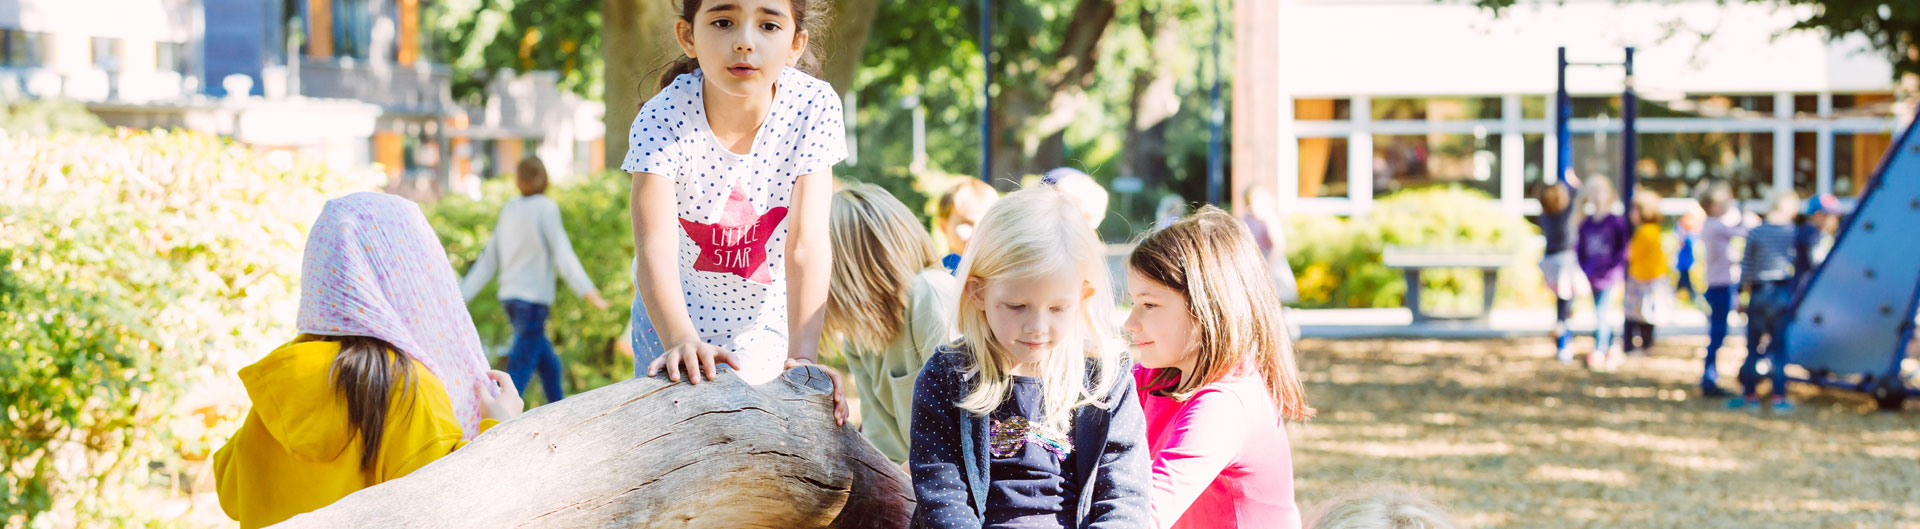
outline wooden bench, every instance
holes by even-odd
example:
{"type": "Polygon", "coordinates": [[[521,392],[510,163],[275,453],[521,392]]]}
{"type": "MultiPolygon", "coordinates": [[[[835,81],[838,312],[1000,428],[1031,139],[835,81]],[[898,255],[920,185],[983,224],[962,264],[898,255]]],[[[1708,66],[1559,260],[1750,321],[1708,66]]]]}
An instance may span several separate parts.
{"type": "Polygon", "coordinates": [[[1415,323],[1443,320],[1485,321],[1490,314],[1494,303],[1499,269],[1514,262],[1514,254],[1510,251],[1491,248],[1429,248],[1389,246],[1383,250],[1382,263],[1389,268],[1402,270],[1406,286],[1405,305],[1411,312],[1415,323]],[[1481,270],[1483,281],[1483,301],[1481,311],[1475,315],[1460,317],[1438,316],[1424,310],[1420,303],[1422,287],[1420,272],[1433,268],[1472,268],[1481,270]]]}

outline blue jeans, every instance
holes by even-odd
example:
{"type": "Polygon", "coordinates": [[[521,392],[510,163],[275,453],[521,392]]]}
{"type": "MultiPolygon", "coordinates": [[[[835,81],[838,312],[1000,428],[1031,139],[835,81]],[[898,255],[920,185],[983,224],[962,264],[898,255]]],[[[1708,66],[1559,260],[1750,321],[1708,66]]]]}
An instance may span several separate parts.
{"type": "Polygon", "coordinates": [[[1756,283],[1749,294],[1747,338],[1748,353],[1738,375],[1744,396],[1757,396],[1757,387],[1761,378],[1757,370],[1758,361],[1762,358],[1769,359],[1773,396],[1785,397],[1787,393],[1786,358],[1784,343],[1786,316],[1792,296],[1792,280],[1756,283]]]}
{"type": "Polygon", "coordinates": [[[632,334],[628,337],[634,354],[635,378],[644,377],[648,366],[656,359],[663,355],[665,350],[658,333],[647,314],[640,296],[636,294],[632,303],[631,316],[632,334]]]}
{"type": "MultiPolygon", "coordinates": [[[[726,337],[732,340],[730,344],[735,358],[743,362],[757,362],[756,358],[783,363],[787,349],[787,334],[783,324],[779,327],[769,326],[754,327],[726,337]],[[766,354],[767,350],[779,356],[770,360],[763,356],[757,357],[751,355],[755,352],[766,354]]],[[[635,378],[645,377],[648,366],[665,353],[665,347],[657,330],[651,320],[639,295],[635,295],[631,312],[632,333],[629,338],[634,354],[635,378]]],[[[706,338],[707,343],[714,343],[714,339],[706,338]]],[[[741,371],[740,366],[734,365],[735,371],[741,371]]]]}
{"type": "Polygon", "coordinates": [[[1719,379],[1717,369],[1717,354],[1723,343],[1728,332],[1729,320],[1736,294],[1732,285],[1726,286],[1712,286],[1705,291],[1704,296],[1709,308],[1709,337],[1701,382],[1702,387],[1717,385],[1719,379]]]}
{"type": "Polygon", "coordinates": [[[1609,308],[1617,299],[1620,288],[1617,284],[1603,289],[1596,289],[1592,295],[1595,307],[1595,328],[1594,332],[1596,353],[1609,351],[1613,332],[1609,315],[1609,308]]]}
{"type": "Polygon", "coordinates": [[[564,399],[560,373],[560,361],[550,341],[545,333],[546,322],[549,316],[549,306],[518,300],[503,300],[503,305],[514,330],[514,340],[509,352],[506,370],[519,392],[524,395],[530,377],[537,372],[549,403],[564,399]]]}

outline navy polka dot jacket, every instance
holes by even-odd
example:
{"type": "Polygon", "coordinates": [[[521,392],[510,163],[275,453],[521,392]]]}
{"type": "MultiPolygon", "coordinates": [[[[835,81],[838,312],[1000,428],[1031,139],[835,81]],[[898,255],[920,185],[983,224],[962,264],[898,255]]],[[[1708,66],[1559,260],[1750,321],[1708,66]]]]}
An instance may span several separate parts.
{"type": "MultiPolygon", "coordinates": [[[[956,403],[972,388],[963,378],[970,355],[964,348],[941,346],[925,365],[915,383],[909,460],[918,502],[911,526],[917,528],[979,528],[983,524],[989,476],[990,452],[988,418],[963,411],[956,403]]],[[[1108,409],[1085,405],[1076,410],[1072,425],[1075,476],[1091,477],[1078,484],[1077,527],[1087,529],[1145,528],[1151,523],[1148,501],[1149,465],[1143,413],[1137,399],[1134,382],[1131,376],[1120,376],[1108,396],[1108,409]]],[[[1097,366],[1089,361],[1089,371],[1097,366]]]]}

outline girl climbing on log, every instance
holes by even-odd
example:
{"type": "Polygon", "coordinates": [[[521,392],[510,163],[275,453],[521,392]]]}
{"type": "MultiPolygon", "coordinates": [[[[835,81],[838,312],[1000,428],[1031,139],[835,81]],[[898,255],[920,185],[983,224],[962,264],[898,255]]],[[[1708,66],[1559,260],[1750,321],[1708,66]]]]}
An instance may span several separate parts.
{"type": "MultiPolygon", "coordinates": [[[[695,383],[716,376],[715,363],[730,364],[748,384],[767,383],[786,368],[815,361],[820,340],[831,265],[828,228],[833,165],[846,157],[841,101],[830,85],[802,71],[811,67],[809,22],[817,20],[810,0],[683,0],[672,30],[686,56],[671,63],[659,81],[660,91],[644,104],[632,124],[623,169],[633,174],[632,209],[636,254],[633,346],[637,369],[649,377],[664,370],[673,381],[685,377],[695,383]]],[[[847,413],[836,372],[835,381],[836,419],[843,422],[847,413]]]]}
{"type": "Polygon", "coordinates": [[[956,280],[936,259],[929,236],[909,209],[885,190],[872,184],[853,184],[834,194],[830,217],[833,264],[824,329],[831,343],[837,343],[846,358],[860,399],[861,430],[865,438],[896,464],[906,462],[915,378],[936,346],[952,342],[957,288],[956,280]]]}
{"type": "Polygon", "coordinates": [[[1210,205],[1145,237],[1130,255],[1127,286],[1133,307],[1124,326],[1140,364],[1132,369],[1146,420],[1154,528],[1299,528],[1302,519],[1294,499],[1293,476],[1285,420],[1303,421],[1312,417],[1296,367],[1279,298],[1267,277],[1264,260],[1249,230],[1230,214],[1210,205]]]}
{"type": "Polygon", "coordinates": [[[444,249],[414,202],[393,195],[359,193],[329,201],[311,231],[301,273],[301,301],[297,318],[298,337],[238,373],[254,404],[240,430],[213,456],[218,494],[223,511],[246,528],[264,527],[325,506],[355,491],[402,477],[454,451],[481,432],[522,412],[522,402],[508,374],[488,370],[477,335],[444,249]]]}
{"type": "Polygon", "coordinates": [[[1045,184],[1012,193],[988,209],[958,269],[961,288],[956,317],[961,339],[937,349],[915,382],[909,464],[918,501],[912,526],[941,528],[1056,527],[1087,528],[1143,527],[1149,523],[1147,457],[1143,418],[1131,377],[1125,376],[1120,348],[1109,331],[1113,304],[1104,246],[1066,193],[1045,184]]]}

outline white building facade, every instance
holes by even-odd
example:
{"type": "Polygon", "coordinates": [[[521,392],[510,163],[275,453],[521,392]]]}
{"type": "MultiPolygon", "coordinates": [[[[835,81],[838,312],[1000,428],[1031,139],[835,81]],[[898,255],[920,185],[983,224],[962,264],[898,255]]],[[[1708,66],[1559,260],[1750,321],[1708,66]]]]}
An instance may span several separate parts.
{"type": "MultiPolygon", "coordinates": [[[[1609,0],[1522,3],[1499,16],[1471,5],[1427,0],[1276,0],[1278,32],[1261,46],[1277,44],[1270,55],[1242,46],[1239,61],[1272,61],[1275,81],[1235,89],[1240,97],[1264,97],[1292,104],[1262,105],[1279,124],[1250,139],[1254,150],[1271,149],[1273,170],[1248,173],[1238,185],[1266,182],[1291,212],[1364,214],[1375,200],[1399,190],[1451,183],[1486,191],[1512,212],[1538,213],[1530,194],[1557,166],[1554,130],[1557,48],[1564,46],[1573,62],[1621,62],[1626,47],[1635,47],[1634,87],[1639,98],[1637,171],[1642,187],[1667,198],[1662,208],[1676,213],[1699,180],[1730,179],[1744,199],[1759,199],[1774,190],[1837,194],[1844,201],[1860,193],[1906,110],[1897,110],[1894,79],[1888,61],[1861,38],[1830,42],[1820,33],[1788,30],[1806,12],[1740,2],[1722,5],[1712,0],[1622,4],[1609,0]]],[[[1621,91],[1627,80],[1621,68],[1573,67],[1566,73],[1573,104],[1571,169],[1579,176],[1617,178],[1621,161],[1621,91]]]]}

